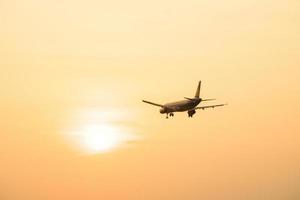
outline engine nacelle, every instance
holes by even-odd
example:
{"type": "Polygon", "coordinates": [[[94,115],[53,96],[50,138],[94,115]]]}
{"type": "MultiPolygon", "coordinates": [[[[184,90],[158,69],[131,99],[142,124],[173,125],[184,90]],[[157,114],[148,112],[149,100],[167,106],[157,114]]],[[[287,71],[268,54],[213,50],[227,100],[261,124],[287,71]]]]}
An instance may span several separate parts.
{"type": "Polygon", "coordinates": [[[160,111],[161,114],[163,114],[167,112],[167,109],[165,108],[161,108],[160,111]]]}

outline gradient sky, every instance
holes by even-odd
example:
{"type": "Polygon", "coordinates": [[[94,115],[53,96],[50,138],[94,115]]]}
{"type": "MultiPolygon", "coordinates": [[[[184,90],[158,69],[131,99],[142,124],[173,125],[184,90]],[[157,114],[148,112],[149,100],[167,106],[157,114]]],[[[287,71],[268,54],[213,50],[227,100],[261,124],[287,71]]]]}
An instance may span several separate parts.
{"type": "Polygon", "coordinates": [[[295,200],[300,198],[300,130],[299,126],[300,112],[300,0],[248,0],[142,1],[98,1],[94,0],[78,1],[0,0],[0,200],[104,199],[187,200],[211,199],[216,200],[295,200]],[[174,118],[166,120],[164,115],[160,115],[157,107],[141,103],[141,98],[160,103],[194,96],[198,79],[203,81],[201,95],[206,98],[218,98],[217,103],[229,102],[228,106],[212,110],[199,111],[192,120],[185,113],[176,113],[174,118]],[[127,136],[117,147],[107,152],[92,152],[80,146],[86,130],[92,124],[104,124],[127,136]]]}

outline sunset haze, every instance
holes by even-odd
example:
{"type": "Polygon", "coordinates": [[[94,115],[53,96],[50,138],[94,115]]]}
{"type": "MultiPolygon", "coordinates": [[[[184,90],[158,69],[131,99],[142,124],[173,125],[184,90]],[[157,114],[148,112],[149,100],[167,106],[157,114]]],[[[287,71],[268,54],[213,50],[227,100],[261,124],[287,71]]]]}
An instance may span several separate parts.
{"type": "Polygon", "coordinates": [[[230,0],[145,1],[129,0],[98,1],[94,0],[76,1],[0,0],[0,200],[201,200],[300,200],[300,34],[300,0],[250,0],[246,1],[230,0]],[[229,103],[223,107],[197,111],[193,118],[188,118],[187,113],[175,113],[174,117],[167,119],[159,113],[159,107],[143,104],[142,99],[162,104],[194,96],[199,79],[202,81],[201,97],[218,99],[213,102],[203,102],[199,105],[229,103]]]}

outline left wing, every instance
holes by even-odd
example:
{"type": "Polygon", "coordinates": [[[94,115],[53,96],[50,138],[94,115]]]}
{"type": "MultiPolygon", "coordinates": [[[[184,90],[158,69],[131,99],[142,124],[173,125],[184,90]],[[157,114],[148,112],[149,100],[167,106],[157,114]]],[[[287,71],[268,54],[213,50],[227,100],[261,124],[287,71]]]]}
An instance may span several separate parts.
{"type": "Polygon", "coordinates": [[[161,107],[165,107],[163,105],[151,102],[150,101],[142,100],[142,102],[150,104],[156,106],[161,107]]]}
{"type": "Polygon", "coordinates": [[[202,109],[203,110],[207,108],[211,108],[223,106],[228,105],[226,104],[216,104],[218,105],[214,105],[204,106],[196,107],[195,110],[198,109],[202,109]]]}

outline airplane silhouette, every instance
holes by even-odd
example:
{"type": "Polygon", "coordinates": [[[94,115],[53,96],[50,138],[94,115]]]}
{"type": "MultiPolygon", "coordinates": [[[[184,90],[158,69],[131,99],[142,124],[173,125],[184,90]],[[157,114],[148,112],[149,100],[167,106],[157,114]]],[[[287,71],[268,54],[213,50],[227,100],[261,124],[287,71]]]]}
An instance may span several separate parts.
{"type": "Polygon", "coordinates": [[[168,118],[170,116],[174,116],[174,112],[183,112],[187,111],[188,115],[188,117],[193,117],[193,116],[196,112],[197,109],[201,109],[204,110],[204,109],[217,107],[226,105],[228,104],[219,104],[206,106],[202,106],[196,107],[203,101],[207,101],[216,100],[214,99],[204,99],[200,98],[201,81],[199,81],[195,96],[194,98],[183,97],[185,98],[185,100],[174,102],[169,103],[165,104],[161,104],[150,102],[151,101],[142,100],[142,102],[150,104],[156,106],[161,107],[160,112],[162,114],[166,114],[166,118],[168,118]]]}

